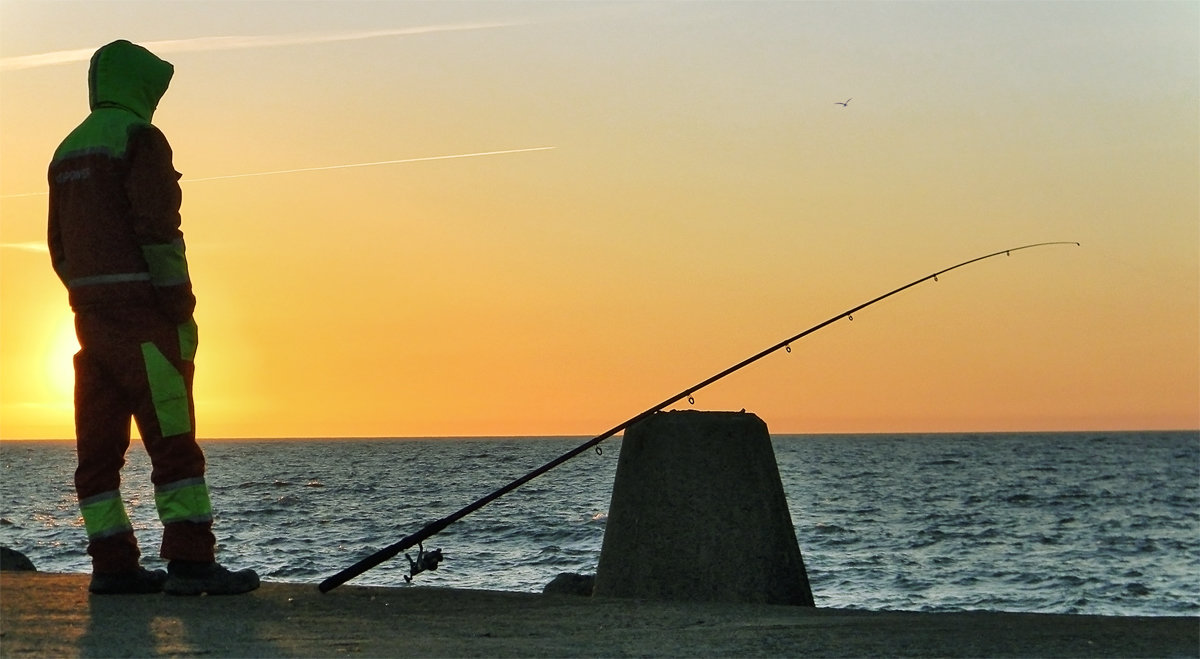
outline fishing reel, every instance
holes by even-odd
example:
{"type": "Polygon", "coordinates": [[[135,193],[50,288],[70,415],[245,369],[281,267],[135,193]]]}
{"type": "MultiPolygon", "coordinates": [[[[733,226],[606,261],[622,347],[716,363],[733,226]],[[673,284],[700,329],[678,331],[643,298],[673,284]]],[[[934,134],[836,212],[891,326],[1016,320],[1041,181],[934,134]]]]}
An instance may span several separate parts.
{"type": "Polygon", "coordinates": [[[440,548],[426,553],[423,548],[423,544],[418,542],[418,555],[415,560],[407,553],[404,554],[409,564],[409,574],[404,576],[405,582],[411,582],[413,577],[422,572],[428,570],[437,570],[439,564],[444,558],[440,548]]]}

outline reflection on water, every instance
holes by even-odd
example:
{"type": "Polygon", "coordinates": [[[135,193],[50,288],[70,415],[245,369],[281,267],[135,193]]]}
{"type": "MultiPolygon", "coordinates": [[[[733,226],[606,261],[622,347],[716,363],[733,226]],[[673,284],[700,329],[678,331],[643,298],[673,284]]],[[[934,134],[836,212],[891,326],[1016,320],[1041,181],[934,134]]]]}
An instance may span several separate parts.
{"type": "MultiPolygon", "coordinates": [[[[874,609],[945,610],[978,609],[1130,615],[1195,614],[1200,608],[1200,433],[1146,433],[776,436],[773,445],[817,605],[874,609]]],[[[268,580],[316,583],[370,553],[392,543],[581,444],[585,439],[507,439],[206,442],[220,559],[235,567],[254,567],[268,580]]],[[[600,550],[620,441],[613,439],[603,454],[585,453],[446,529],[425,546],[442,549],[446,559],[437,571],[420,574],[420,584],[537,592],[559,572],[594,573],[600,550]]],[[[25,552],[42,571],[87,572],[86,542],[72,492],[73,446],[64,442],[5,442],[0,445],[0,542],[25,552]]],[[[155,514],[146,453],[138,446],[131,450],[123,491],[149,567],[162,566],[156,555],[161,533],[155,514]]],[[[359,576],[353,583],[403,586],[408,563],[400,556],[359,576]]]]}

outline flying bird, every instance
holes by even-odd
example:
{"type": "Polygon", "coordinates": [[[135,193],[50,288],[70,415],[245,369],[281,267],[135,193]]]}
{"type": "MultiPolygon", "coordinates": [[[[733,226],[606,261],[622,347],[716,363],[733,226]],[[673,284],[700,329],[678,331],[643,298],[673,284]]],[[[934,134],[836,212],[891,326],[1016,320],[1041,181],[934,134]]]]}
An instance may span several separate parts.
{"type": "Polygon", "coordinates": [[[835,102],[835,104],[840,105],[844,107],[848,107],[848,104],[852,98],[848,98],[846,101],[842,102],[835,102]]]}

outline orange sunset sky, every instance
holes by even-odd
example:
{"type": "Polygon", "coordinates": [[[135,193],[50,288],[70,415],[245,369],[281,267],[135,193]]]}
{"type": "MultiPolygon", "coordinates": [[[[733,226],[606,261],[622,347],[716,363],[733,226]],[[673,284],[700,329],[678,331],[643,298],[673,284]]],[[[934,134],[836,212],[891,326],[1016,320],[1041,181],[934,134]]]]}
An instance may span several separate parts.
{"type": "Polygon", "coordinates": [[[696,408],[752,410],[776,433],[1198,428],[1200,424],[1200,4],[1193,2],[1022,3],[252,2],[67,2],[0,0],[0,439],[71,438],[71,315],[45,249],[46,167],[56,144],[87,114],[86,61],[95,48],[120,37],[143,43],[177,67],[154,121],[170,139],[184,183],[183,219],[200,328],[196,397],[201,438],[596,434],[757,351],[888,290],[962,260],[1027,243],[1068,239],[1083,245],[1023,251],[961,269],[841,321],[697,394],[696,408]]]}

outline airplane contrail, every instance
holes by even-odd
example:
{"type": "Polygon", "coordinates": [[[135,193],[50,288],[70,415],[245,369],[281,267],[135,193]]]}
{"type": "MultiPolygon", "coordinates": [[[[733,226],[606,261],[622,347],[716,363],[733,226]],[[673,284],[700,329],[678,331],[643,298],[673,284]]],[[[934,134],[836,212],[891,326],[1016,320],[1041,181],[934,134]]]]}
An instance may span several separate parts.
{"type": "MultiPolygon", "coordinates": [[[[344,164],[234,174],[194,178],[181,179],[180,183],[187,183],[262,176],[364,167],[417,162],[468,158],[541,151],[557,149],[556,145],[480,152],[420,157],[369,162],[344,164]]],[[[0,195],[0,199],[39,196],[45,196],[48,192],[35,192],[0,195]]]]}
{"type": "Polygon", "coordinates": [[[226,175],[187,179],[184,179],[180,182],[195,182],[261,176],[328,170],[386,165],[415,162],[464,158],[519,153],[557,149],[554,145],[537,147],[460,154],[420,157],[403,159],[312,167],[226,175]]]}
{"type": "Polygon", "coordinates": [[[49,249],[46,243],[42,242],[34,242],[0,243],[0,248],[32,252],[48,253],[49,249]]]}
{"type": "MultiPolygon", "coordinates": [[[[208,181],[305,172],[375,166],[392,164],[465,158],[551,150],[556,149],[555,145],[527,148],[423,157],[371,162],[334,165],[227,175],[187,179],[182,179],[181,183],[208,181]]],[[[49,252],[45,243],[37,242],[20,242],[18,243],[0,243],[0,249],[9,249],[34,252],[49,252]]],[[[0,195],[1,198],[44,196],[47,192],[0,195]]]]}
{"type": "MultiPolygon", "coordinates": [[[[389,29],[326,33],[304,33],[272,35],[218,36],[171,40],[143,41],[138,43],[156,53],[212,51],[325,43],[448,32],[490,29],[526,25],[524,21],[507,22],[445,24],[389,29]]],[[[63,50],[44,53],[0,58],[0,71],[14,71],[90,60],[97,47],[63,50]]]]}

